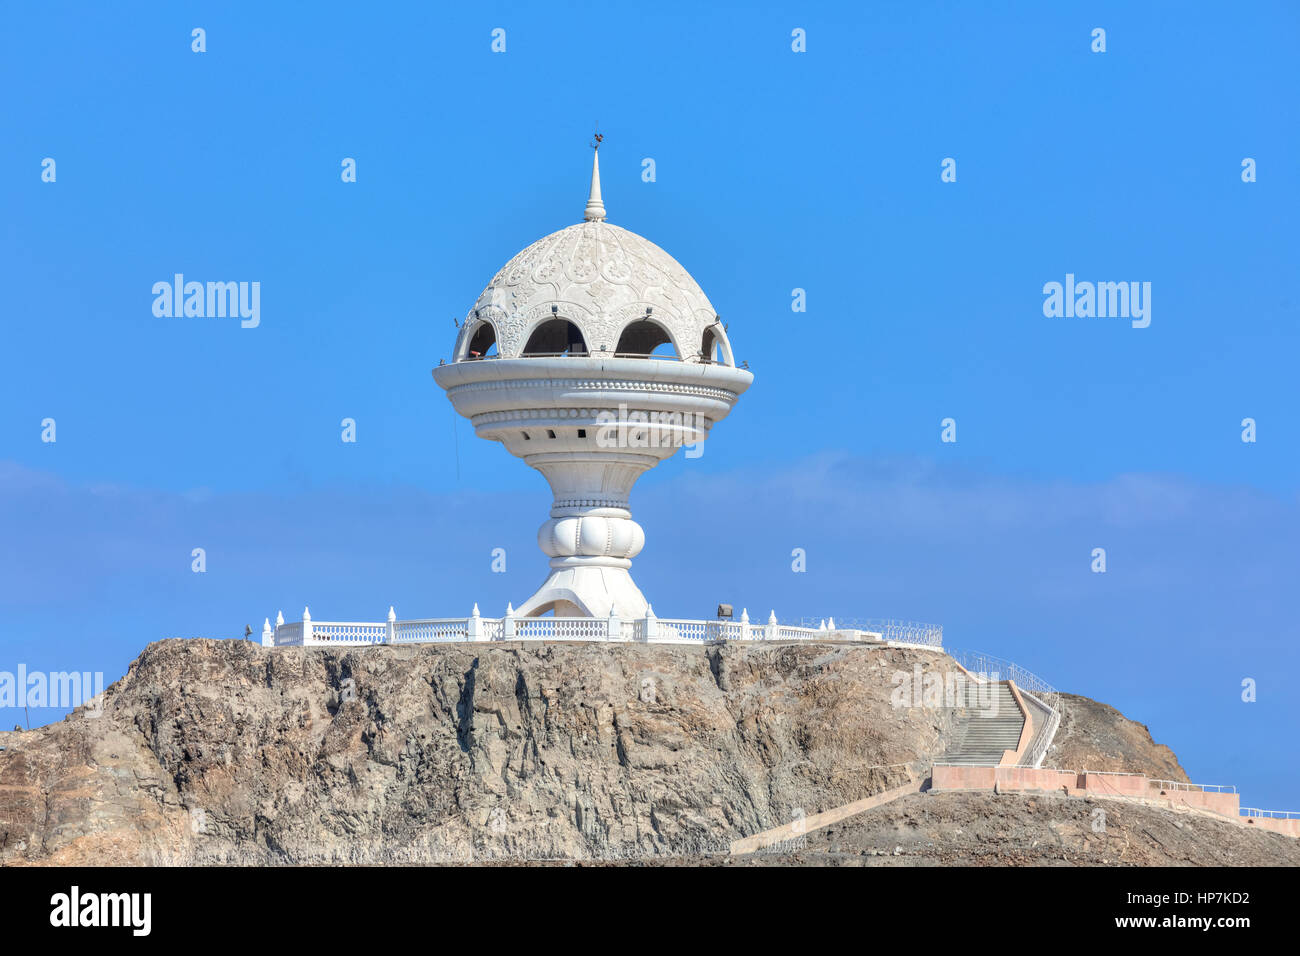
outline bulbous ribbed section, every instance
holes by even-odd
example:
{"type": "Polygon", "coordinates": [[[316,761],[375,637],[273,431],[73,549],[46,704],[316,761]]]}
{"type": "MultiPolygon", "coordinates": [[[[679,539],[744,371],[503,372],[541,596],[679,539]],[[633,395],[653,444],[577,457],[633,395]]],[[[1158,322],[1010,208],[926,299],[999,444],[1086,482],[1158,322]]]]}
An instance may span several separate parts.
{"type": "Polygon", "coordinates": [[[644,531],[638,523],[627,517],[601,514],[553,518],[543,524],[538,533],[539,548],[551,558],[578,557],[605,557],[617,559],[630,559],[640,552],[644,544],[644,531]]]}

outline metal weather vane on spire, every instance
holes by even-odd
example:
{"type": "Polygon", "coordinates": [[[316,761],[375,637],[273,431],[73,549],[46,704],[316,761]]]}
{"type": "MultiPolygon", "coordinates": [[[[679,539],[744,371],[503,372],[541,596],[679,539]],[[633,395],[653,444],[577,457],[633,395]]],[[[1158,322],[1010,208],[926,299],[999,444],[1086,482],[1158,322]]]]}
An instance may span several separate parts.
{"type": "Polygon", "coordinates": [[[593,152],[593,166],[591,183],[588,201],[584,213],[584,220],[589,221],[604,221],[606,216],[605,209],[601,196],[599,173],[598,151],[604,136],[596,131],[592,144],[593,152]]]}

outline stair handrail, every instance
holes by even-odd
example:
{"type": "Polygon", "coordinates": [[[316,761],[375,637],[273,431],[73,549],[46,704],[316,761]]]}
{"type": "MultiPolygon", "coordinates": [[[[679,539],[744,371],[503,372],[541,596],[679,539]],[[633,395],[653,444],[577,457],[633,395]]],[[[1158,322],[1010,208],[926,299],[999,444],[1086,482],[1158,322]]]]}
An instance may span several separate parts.
{"type": "Polygon", "coordinates": [[[1060,711],[1060,692],[1053,686],[1034,673],[1013,662],[980,652],[953,648],[944,648],[947,654],[974,676],[988,678],[995,674],[997,680],[1012,680],[1020,690],[1030,692],[1042,703],[1053,711],[1060,711]]]}

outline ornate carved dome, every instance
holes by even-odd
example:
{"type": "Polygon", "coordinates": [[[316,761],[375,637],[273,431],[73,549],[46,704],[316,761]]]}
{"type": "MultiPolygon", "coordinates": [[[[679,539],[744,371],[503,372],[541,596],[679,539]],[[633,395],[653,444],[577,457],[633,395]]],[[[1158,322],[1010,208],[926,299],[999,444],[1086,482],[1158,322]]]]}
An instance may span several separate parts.
{"type": "Polygon", "coordinates": [[[457,343],[456,361],[485,355],[493,342],[500,358],[559,353],[647,356],[667,341],[682,361],[716,360],[734,366],[726,336],[706,295],[682,266],[660,247],[638,235],[604,221],[604,208],[600,198],[598,165],[594,166],[585,222],[564,228],[531,244],[510,260],[487,285],[468,315],[457,343]]]}

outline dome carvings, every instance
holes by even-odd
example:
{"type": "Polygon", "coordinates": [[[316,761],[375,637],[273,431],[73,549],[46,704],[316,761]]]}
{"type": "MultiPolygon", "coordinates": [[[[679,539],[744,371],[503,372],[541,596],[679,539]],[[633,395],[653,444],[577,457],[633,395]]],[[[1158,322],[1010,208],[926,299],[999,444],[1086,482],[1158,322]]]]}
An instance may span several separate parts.
{"type": "Polygon", "coordinates": [[[718,322],[707,296],[680,264],[662,249],[638,235],[598,219],[572,225],[538,240],[511,259],[484,289],[467,318],[455,358],[464,358],[470,341],[484,321],[494,326],[498,355],[509,358],[523,355],[530,338],[541,323],[560,318],[576,324],[588,353],[616,353],[622,334],[634,323],[650,322],[664,330],[681,360],[698,362],[707,330],[718,322]]]}

